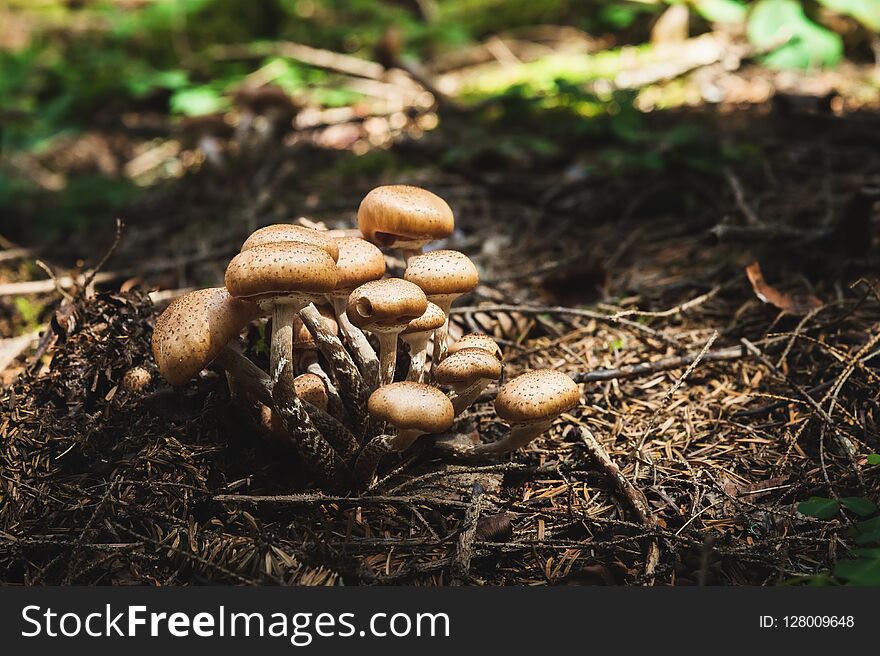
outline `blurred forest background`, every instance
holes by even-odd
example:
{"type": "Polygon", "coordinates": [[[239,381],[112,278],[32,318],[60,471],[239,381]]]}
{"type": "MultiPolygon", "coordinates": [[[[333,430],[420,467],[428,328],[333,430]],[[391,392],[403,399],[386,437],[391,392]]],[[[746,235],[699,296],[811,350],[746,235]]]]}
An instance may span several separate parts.
{"type": "MultiPolygon", "coordinates": [[[[503,464],[476,470],[487,493],[486,517],[504,528],[477,529],[469,581],[512,583],[776,584],[790,582],[880,584],[878,329],[880,314],[876,237],[880,211],[880,0],[0,0],[0,474],[9,496],[0,495],[0,563],[10,582],[446,583],[471,490],[452,466],[424,483],[425,459],[408,459],[396,474],[421,484],[419,506],[358,502],[356,514],[329,497],[289,512],[264,506],[243,511],[229,493],[286,494],[303,487],[294,468],[230,419],[224,389],[210,374],[181,391],[162,383],[148,348],[152,318],[172,297],[217,283],[247,234],[263,225],[293,221],[326,228],[352,227],[360,199],[380,184],[416,184],[442,195],[456,212],[456,232],[438,245],[467,252],[480,270],[481,283],[453,314],[451,333],[490,332],[503,347],[508,375],[543,366],[564,371],[583,384],[584,403],[547,437],[503,464]],[[633,515],[599,473],[573,429],[588,425],[623,472],[646,495],[648,514],[633,515]],[[120,388],[125,372],[136,365],[152,372],[152,383],[136,394],[120,388]],[[111,506],[114,524],[94,520],[111,506]]],[[[497,431],[486,399],[458,430],[497,431]]],[[[265,356],[264,325],[244,340],[251,357],[265,356]]]]}

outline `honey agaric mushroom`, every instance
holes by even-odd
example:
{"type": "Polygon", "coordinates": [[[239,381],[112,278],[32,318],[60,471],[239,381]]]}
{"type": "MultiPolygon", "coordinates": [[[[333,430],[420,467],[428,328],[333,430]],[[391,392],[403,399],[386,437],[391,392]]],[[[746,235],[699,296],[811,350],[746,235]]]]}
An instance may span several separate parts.
{"type": "Polygon", "coordinates": [[[397,247],[403,251],[405,260],[421,252],[424,245],[431,241],[449,237],[454,229],[454,216],[449,206],[442,198],[422,188],[404,185],[388,185],[375,188],[362,200],[358,210],[358,226],[365,237],[370,241],[383,247],[397,247]]]}
{"type": "Polygon", "coordinates": [[[407,379],[418,382],[422,381],[426,359],[426,354],[428,339],[432,333],[444,324],[447,315],[434,303],[428,302],[426,311],[419,317],[409,322],[399,337],[408,345],[410,352],[410,367],[407,379]]]}
{"type": "Polygon", "coordinates": [[[447,355],[450,356],[457,352],[465,349],[476,348],[484,350],[495,356],[499,361],[503,361],[503,355],[500,348],[493,338],[485,334],[479,333],[472,333],[465,335],[449,346],[447,355]]]}
{"type": "Polygon", "coordinates": [[[472,404],[483,390],[492,382],[500,379],[502,372],[502,364],[494,355],[487,351],[479,348],[466,348],[448,356],[435,370],[435,378],[439,384],[451,386],[455,395],[451,400],[457,417],[472,404]]]}
{"type": "Polygon", "coordinates": [[[225,276],[226,286],[232,296],[253,301],[265,308],[273,308],[272,334],[270,352],[270,376],[277,376],[280,362],[284,360],[292,362],[293,352],[293,323],[296,312],[335,288],[337,277],[335,262],[326,251],[316,246],[299,242],[273,242],[255,246],[236,255],[228,265],[225,276]]]}
{"type": "Polygon", "coordinates": [[[337,263],[338,278],[336,288],[326,296],[333,306],[343,336],[351,349],[370,392],[380,385],[380,363],[372,347],[363,332],[351,323],[346,312],[347,300],[353,290],[366,282],[381,279],[384,275],[386,266],[383,253],[374,245],[359,237],[342,237],[334,241],[338,248],[339,256],[337,263]]]}
{"type": "Polygon", "coordinates": [[[355,484],[360,487],[367,487],[375,474],[376,467],[385,453],[406,451],[421,435],[439,433],[449,429],[454,419],[454,412],[452,404],[446,395],[435,387],[410,381],[404,381],[386,385],[373,392],[369,399],[368,406],[371,418],[379,422],[386,422],[396,430],[396,435],[386,434],[375,437],[362,449],[355,465],[354,474],[355,484]]]}
{"type": "MultiPolygon", "coordinates": [[[[328,402],[330,414],[342,420],[347,419],[347,411],[331,378],[324,370],[318,360],[318,346],[313,336],[303,322],[301,316],[297,316],[294,320],[294,352],[295,372],[300,373],[312,373],[323,379],[329,397],[328,402]]],[[[338,325],[331,309],[324,305],[316,306],[322,325],[329,334],[338,335],[338,325]]]]}
{"type": "Polygon", "coordinates": [[[368,282],[353,290],[348,300],[346,313],[351,321],[356,327],[370,331],[377,335],[380,343],[381,371],[381,383],[386,385],[392,382],[395,370],[398,336],[410,321],[424,314],[428,302],[422,290],[414,284],[401,279],[390,278],[368,282]]]}
{"type": "MultiPolygon", "coordinates": [[[[190,292],[174,299],[157,319],[152,338],[152,350],[161,375],[171,384],[177,386],[182,385],[213,361],[218,360],[219,364],[235,378],[247,382],[255,366],[237,352],[227,347],[228,343],[239,335],[246,325],[263,314],[258,305],[244,300],[233,298],[225,288],[210,288],[190,292]]],[[[266,391],[261,395],[266,399],[266,391]]]]}
{"type": "Polygon", "coordinates": [[[502,386],[495,401],[495,408],[497,416],[509,424],[511,431],[497,442],[475,446],[471,453],[475,455],[506,453],[521,448],[546,431],[557,417],[580,402],[580,391],[577,384],[568,376],[561,372],[549,369],[540,369],[526,372],[502,386]]]}
{"type": "Polygon", "coordinates": [[[437,366],[446,355],[449,314],[452,303],[460,296],[473,290],[479,282],[479,275],[472,261],[465,254],[452,250],[436,250],[409,259],[404,279],[417,285],[423,290],[429,301],[434,303],[442,309],[446,317],[443,326],[435,331],[434,338],[433,361],[432,366],[437,366]]]}
{"type": "Polygon", "coordinates": [[[326,412],[328,407],[329,394],[325,382],[320,376],[310,373],[306,373],[297,376],[294,380],[294,385],[297,396],[304,401],[326,412]]]}
{"type": "Polygon", "coordinates": [[[336,240],[326,234],[326,232],[294,224],[273,224],[256,230],[245,240],[240,250],[246,251],[264,244],[284,242],[293,242],[309,244],[321,248],[336,262],[339,257],[339,249],[336,240]]]}

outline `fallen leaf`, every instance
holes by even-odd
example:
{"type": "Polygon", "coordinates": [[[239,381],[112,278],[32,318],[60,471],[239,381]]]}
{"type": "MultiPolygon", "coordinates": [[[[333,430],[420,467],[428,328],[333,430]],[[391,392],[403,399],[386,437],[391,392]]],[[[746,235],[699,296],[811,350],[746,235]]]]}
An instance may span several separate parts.
{"type": "Polygon", "coordinates": [[[822,302],[816,297],[810,294],[799,296],[792,295],[781,292],[766,282],[759,263],[755,261],[745,269],[747,275],[755,294],[762,302],[770,304],[791,315],[804,315],[812,310],[822,306],[822,302]]]}

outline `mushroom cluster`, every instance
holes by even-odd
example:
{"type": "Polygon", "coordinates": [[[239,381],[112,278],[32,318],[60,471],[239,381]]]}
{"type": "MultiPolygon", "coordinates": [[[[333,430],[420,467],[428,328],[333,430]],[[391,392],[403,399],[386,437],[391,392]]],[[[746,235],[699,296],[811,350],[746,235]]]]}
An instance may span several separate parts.
{"type": "MultiPolygon", "coordinates": [[[[292,444],[319,485],[329,489],[365,489],[373,480],[383,455],[407,451],[420,436],[446,433],[488,386],[502,379],[502,351],[488,335],[470,334],[448,345],[449,314],[452,303],[478,285],[478,270],[465,254],[451,250],[421,251],[429,242],[451,236],[455,223],[449,204],[431,192],[413,186],[392,185],[375,188],[362,200],[357,217],[359,230],[319,230],[291,224],[270,225],[251,233],[226,269],[224,287],[197,290],[175,299],[157,320],[152,346],[160,373],[171,385],[182,385],[213,362],[225,371],[232,399],[249,410],[271,440],[292,444]],[[271,316],[269,371],[262,370],[236,348],[239,335],[250,323],[271,316]],[[400,248],[407,266],[402,277],[388,277],[383,249],[400,248]]],[[[547,430],[558,416],[580,402],[579,388],[568,376],[553,370],[532,370],[502,385],[496,399],[496,413],[511,426],[507,434],[496,442],[473,445],[447,441],[446,453],[464,457],[501,454],[520,448],[547,430]]]]}

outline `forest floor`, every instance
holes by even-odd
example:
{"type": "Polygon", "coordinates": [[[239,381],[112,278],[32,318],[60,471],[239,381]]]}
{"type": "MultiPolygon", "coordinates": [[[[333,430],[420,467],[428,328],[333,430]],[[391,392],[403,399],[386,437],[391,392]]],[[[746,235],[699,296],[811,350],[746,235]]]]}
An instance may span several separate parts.
{"type": "MultiPolygon", "coordinates": [[[[797,511],[809,497],[877,499],[880,407],[880,299],[875,202],[880,195],[880,106],[841,91],[856,72],[798,77],[781,93],[781,75],[748,65],[708,81],[743,91],[724,102],[639,113],[638,126],[619,150],[606,131],[622,129],[613,116],[580,133],[591,120],[565,111],[503,105],[468,111],[427,108],[333,123],[323,115],[312,126],[251,153],[230,151],[222,169],[175,154],[184,170],[124,206],[122,237],[89,288],[82,279],[113,241],[112,217],[47,244],[4,244],[0,266],[0,333],[4,338],[0,401],[0,569],[7,584],[558,584],[769,585],[801,580],[821,581],[854,547],[847,536],[858,516],[843,509],[822,520],[797,511]],[[223,377],[210,371],[176,392],[159,377],[149,347],[154,317],[175,293],[220,282],[228,261],[252,228],[305,215],[331,228],[352,226],[358,203],[370,188],[387,182],[423,185],[446,199],[456,212],[457,232],[443,245],[469,254],[481,270],[481,285],[454,310],[453,335],[476,331],[494,334],[505,353],[505,379],[537,366],[559,369],[583,383],[583,402],[529,447],[499,461],[452,463],[439,460],[428,439],[383,469],[378,484],[364,496],[332,497],[308,488],[293,454],[268,446],[231,406],[223,377]],[[153,379],[139,391],[122,389],[121,378],[133,366],[145,367],[153,379]],[[46,289],[21,288],[40,277],[37,258],[50,262],[57,280],[46,289]],[[604,451],[631,487],[599,460],[604,451]],[[657,164],[631,168],[629,159],[657,164]]],[[[65,150],[72,166],[89,167],[132,150],[99,133],[65,150]]],[[[455,428],[489,438],[502,429],[492,410],[492,387],[455,428]]],[[[242,339],[246,352],[263,364],[258,329],[242,339]]],[[[151,171],[148,149],[136,165],[151,171]]]]}

